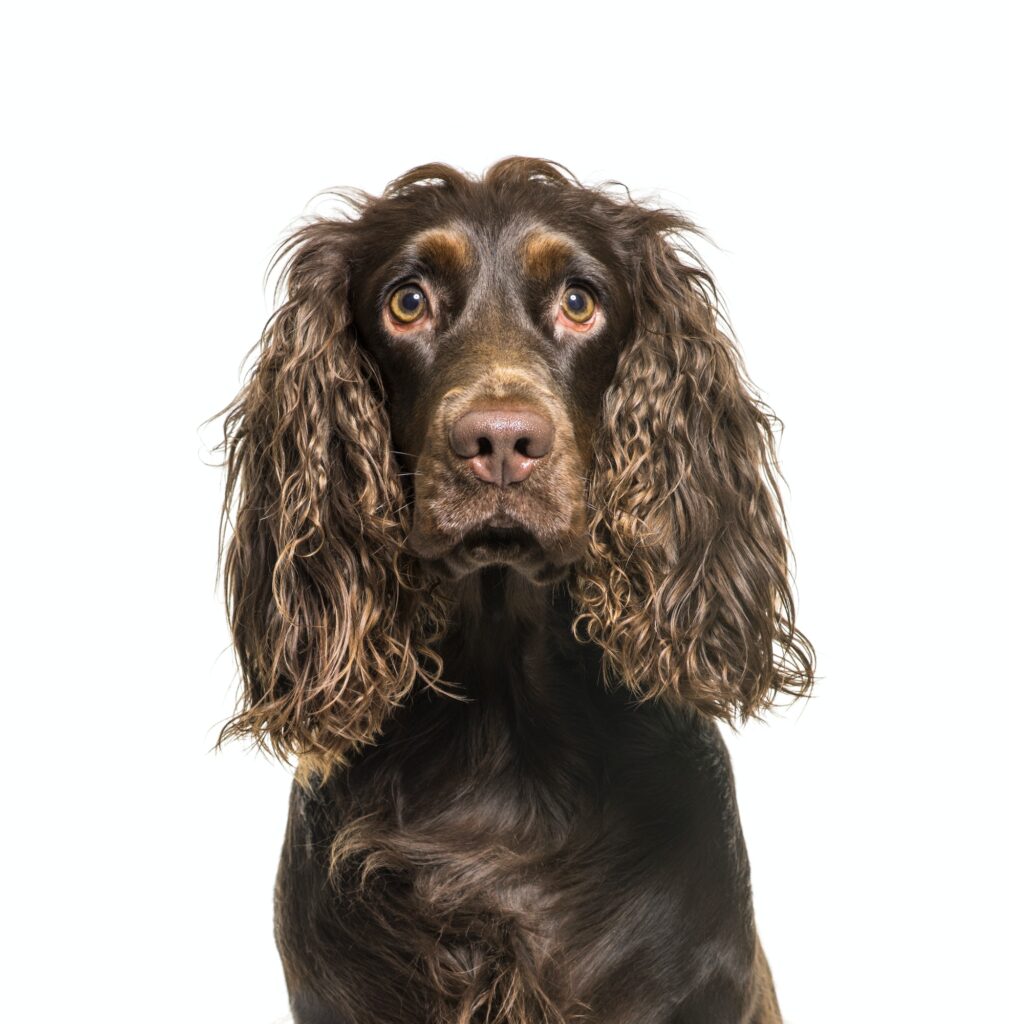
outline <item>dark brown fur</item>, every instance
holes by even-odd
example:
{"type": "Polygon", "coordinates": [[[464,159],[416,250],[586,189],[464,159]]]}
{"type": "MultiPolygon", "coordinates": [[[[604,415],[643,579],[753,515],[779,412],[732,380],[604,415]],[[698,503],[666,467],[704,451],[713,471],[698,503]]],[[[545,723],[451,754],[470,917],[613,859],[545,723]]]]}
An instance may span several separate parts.
{"type": "Polygon", "coordinates": [[[773,985],[753,926],[747,866],[726,752],[712,720],[744,718],[769,706],[777,692],[802,694],[813,680],[812,649],[795,627],[769,413],[753,395],[719,314],[712,281],[685,241],[693,226],[680,215],[580,184],[555,163],[512,157],[475,180],[441,164],[419,167],[392,183],[381,197],[347,194],[353,216],[312,221],[285,247],[287,299],[267,326],[255,371],[227,412],[228,500],[234,523],[224,563],[228,607],[244,684],[243,705],[224,734],[245,734],[300,763],[277,889],[277,936],[298,1024],[709,1024],[779,1021],[773,985]],[[553,447],[519,486],[488,485],[453,449],[449,431],[465,412],[528,409],[554,425],[553,447]],[[424,287],[427,315],[406,326],[387,312],[390,292],[405,281],[424,287]],[[593,324],[582,330],[558,313],[557,297],[570,286],[587,287],[598,303],[593,324]]]}

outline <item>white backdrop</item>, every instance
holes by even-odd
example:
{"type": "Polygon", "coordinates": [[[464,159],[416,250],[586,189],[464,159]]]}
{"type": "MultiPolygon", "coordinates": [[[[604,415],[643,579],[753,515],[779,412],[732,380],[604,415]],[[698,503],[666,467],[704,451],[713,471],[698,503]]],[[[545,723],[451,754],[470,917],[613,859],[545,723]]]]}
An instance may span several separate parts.
{"type": "Polygon", "coordinates": [[[754,379],[787,425],[781,450],[797,564],[800,624],[818,647],[821,680],[815,699],[730,738],[752,864],[758,921],[790,1023],[1006,1021],[1005,732],[1006,258],[1005,70],[1001,35],[986,4],[649,4],[635,0],[601,5],[71,4],[21,4],[3,32],[3,344],[4,534],[3,943],[0,1018],[10,1021],[278,1022],[287,1015],[283,980],[271,937],[271,888],[286,810],[287,772],[237,747],[210,752],[233,701],[235,676],[214,569],[221,473],[207,465],[219,427],[198,428],[237,391],[240,363],[271,307],[261,278],[274,246],[316,192],[338,184],[376,190],[413,164],[440,159],[474,172],[510,153],[556,158],[589,183],[613,177],[694,215],[719,246],[705,246],[754,379]]]}

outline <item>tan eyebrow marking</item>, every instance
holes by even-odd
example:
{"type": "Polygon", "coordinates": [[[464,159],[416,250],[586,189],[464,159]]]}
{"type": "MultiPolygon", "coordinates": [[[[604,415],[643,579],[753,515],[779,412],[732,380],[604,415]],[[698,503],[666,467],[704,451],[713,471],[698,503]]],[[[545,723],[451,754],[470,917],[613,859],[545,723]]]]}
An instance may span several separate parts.
{"type": "Polygon", "coordinates": [[[417,254],[439,268],[450,273],[462,273],[472,266],[473,258],[469,241],[461,232],[449,229],[433,228],[420,233],[414,241],[417,254]]]}
{"type": "Polygon", "coordinates": [[[528,276],[547,281],[555,279],[563,274],[575,252],[573,244],[566,236],[551,232],[539,231],[530,234],[524,242],[522,256],[525,271],[528,276]]]}

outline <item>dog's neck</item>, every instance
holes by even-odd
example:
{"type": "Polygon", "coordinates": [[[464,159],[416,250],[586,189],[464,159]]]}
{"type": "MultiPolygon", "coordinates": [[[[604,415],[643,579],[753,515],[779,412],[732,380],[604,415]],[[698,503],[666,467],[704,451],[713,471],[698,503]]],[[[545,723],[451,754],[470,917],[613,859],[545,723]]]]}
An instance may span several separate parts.
{"type": "Polygon", "coordinates": [[[573,613],[565,588],[536,585],[508,566],[492,566],[474,573],[457,583],[453,596],[454,624],[444,643],[446,678],[456,680],[475,696],[520,690],[532,698],[546,684],[551,673],[550,666],[560,659],[584,662],[588,652],[574,640],[571,631],[573,613]]]}
{"type": "Polygon", "coordinates": [[[459,628],[471,635],[481,635],[486,639],[493,634],[525,634],[543,627],[545,614],[551,604],[551,589],[530,582],[517,572],[505,566],[490,566],[462,578],[455,593],[459,617],[459,628]]]}

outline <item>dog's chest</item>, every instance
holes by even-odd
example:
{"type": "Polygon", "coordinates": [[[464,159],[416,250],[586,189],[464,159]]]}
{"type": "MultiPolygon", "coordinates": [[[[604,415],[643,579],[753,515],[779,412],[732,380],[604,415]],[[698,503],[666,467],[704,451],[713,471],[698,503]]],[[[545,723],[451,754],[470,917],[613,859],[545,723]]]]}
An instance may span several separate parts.
{"type": "Polygon", "coordinates": [[[277,930],[292,947],[305,947],[305,963],[328,963],[336,984],[349,985],[360,962],[416,980],[419,967],[427,981],[415,998],[459,1007],[478,992],[512,992],[529,1001],[524,1019],[547,1022],[575,1019],[617,970],[620,983],[648,989],[648,964],[665,963],[662,983],[685,989],[699,969],[694,951],[706,949],[732,909],[709,905],[711,892],[730,893],[740,875],[730,840],[723,833],[724,773],[700,771],[698,751],[680,753],[665,728],[639,714],[618,710],[599,731],[579,721],[575,733],[592,744],[569,742],[560,727],[526,730],[519,742],[497,722],[452,720],[448,729],[413,720],[408,734],[413,756],[402,756],[397,734],[339,781],[297,803],[278,905],[294,905],[277,930]]]}
{"type": "Polygon", "coordinates": [[[565,743],[556,732],[550,745],[539,735],[524,743],[496,728],[482,734],[470,728],[465,745],[458,734],[437,753],[433,747],[393,776],[377,773],[368,779],[366,800],[360,790],[361,779],[349,780],[356,798],[347,805],[333,848],[346,891],[360,891],[362,879],[376,894],[370,908],[378,916],[403,913],[404,900],[416,924],[460,959],[485,956],[546,964],[574,945],[572,932],[579,929],[577,908],[584,894],[605,891],[605,856],[601,853],[609,826],[600,801],[604,786],[599,752],[565,743]]]}
{"type": "MultiPolygon", "coordinates": [[[[583,820],[577,825],[548,817],[540,807],[535,813],[500,800],[495,804],[484,797],[462,796],[441,811],[423,819],[405,820],[395,827],[377,828],[367,837],[368,824],[359,824],[357,876],[345,875],[347,895],[371,921],[367,932],[401,930],[407,920],[413,937],[402,948],[431,950],[425,967],[439,989],[452,992],[460,978],[480,978],[491,989],[551,993],[551,999],[565,1001],[572,988],[574,952],[585,947],[586,927],[582,905],[596,906],[607,882],[586,838],[589,825],[583,820]]],[[[545,1007],[529,1006],[536,1019],[552,1020],[545,1007]]]]}

